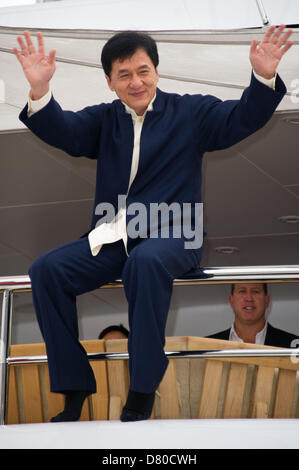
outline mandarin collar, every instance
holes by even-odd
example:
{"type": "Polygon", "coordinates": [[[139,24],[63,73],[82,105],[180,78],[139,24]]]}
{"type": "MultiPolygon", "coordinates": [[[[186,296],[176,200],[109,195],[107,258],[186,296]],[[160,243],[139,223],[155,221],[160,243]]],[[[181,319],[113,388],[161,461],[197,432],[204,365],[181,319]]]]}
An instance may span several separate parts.
{"type": "MultiPolygon", "coordinates": [[[[156,112],[162,111],[163,107],[163,98],[164,94],[161,90],[157,88],[156,93],[154,97],[149,104],[147,111],[151,111],[156,112]]],[[[133,115],[133,113],[137,116],[134,110],[133,110],[120,100],[119,99],[114,101],[114,103],[118,112],[127,114],[128,113],[133,115]]]]}

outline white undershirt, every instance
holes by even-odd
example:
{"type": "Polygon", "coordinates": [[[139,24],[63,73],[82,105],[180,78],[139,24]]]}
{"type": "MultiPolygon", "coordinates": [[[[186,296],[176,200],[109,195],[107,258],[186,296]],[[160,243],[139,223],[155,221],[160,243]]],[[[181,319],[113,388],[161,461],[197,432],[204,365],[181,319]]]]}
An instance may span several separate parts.
{"type": "MultiPolygon", "coordinates": [[[[127,250],[126,212],[124,207],[119,211],[111,222],[102,224],[92,230],[88,236],[91,252],[93,256],[96,256],[99,252],[103,244],[108,243],[112,243],[122,239],[127,250]]],[[[127,113],[131,114],[134,128],[134,142],[131,168],[129,184],[127,194],[136,176],[139,164],[140,144],[141,133],[144,120],[146,113],[153,110],[153,106],[154,96],[143,116],[137,116],[134,110],[130,108],[123,102],[127,113]]],[[[37,112],[47,105],[51,98],[51,91],[49,90],[43,97],[38,100],[32,100],[29,93],[28,100],[28,117],[37,112]]],[[[275,90],[275,82],[276,76],[269,80],[262,78],[253,71],[256,78],[261,82],[275,90]]]]}
{"type": "MultiPolygon", "coordinates": [[[[122,239],[127,252],[127,241],[126,218],[126,208],[121,208],[118,212],[113,220],[109,223],[104,223],[94,229],[89,233],[88,237],[91,251],[93,256],[96,256],[99,252],[103,244],[108,243],[112,243],[122,239]]],[[[131,114],[134,128],[134,142],[130,178],[126,197],[127,196],[130,188],[136,176],[138,170],[140,151],[140,142],[143,123],[147,112],[153,110],[153,106],[154,96],[143,116],[139,116],[130,108],[124,103],[127,113],[131,114]]]]}
{"type": "MultiPolygon", "coordinates": [[[[267,331],[267,322],[266,322],[264,327],[261,331],[256,334],[255,340],[255,344],[262,345],[264,345],[267,331]]],[[[229,340],[234,341],[240,342],[244,342],[237,334],[235,330],[234,326],[233,324],[230,331],[229,340]]]]}

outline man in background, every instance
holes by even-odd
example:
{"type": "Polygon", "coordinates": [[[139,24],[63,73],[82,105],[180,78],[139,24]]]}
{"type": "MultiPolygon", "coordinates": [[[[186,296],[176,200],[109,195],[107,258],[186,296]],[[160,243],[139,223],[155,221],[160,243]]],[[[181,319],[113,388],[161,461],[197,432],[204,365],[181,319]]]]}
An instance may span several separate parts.
{"type": "Polygon", "coordinates": [[[234,313],[235,317],[233,325],[229,328],[225,330],[209,336],[211,338],[220,339],[264,345],[275,346],[283,348],[296,347],[295,342],[292,346],[292,341],[297,339],[296,335],[274,327],[266,320],[266,311],[270,301],[270,297],[268,294],[267,284],[263,283],[241,283],[239,284],[233,284],[229,297],[229,301],[234,313]]]}
{"type": "Polygon", "coordinates": [[[98,339],[110,340],[111,339],[127,339],[129,335],[129,331],[121,324],[119,325],[111,325],[107,327],[101,331],[98,337],[98,339]]]}

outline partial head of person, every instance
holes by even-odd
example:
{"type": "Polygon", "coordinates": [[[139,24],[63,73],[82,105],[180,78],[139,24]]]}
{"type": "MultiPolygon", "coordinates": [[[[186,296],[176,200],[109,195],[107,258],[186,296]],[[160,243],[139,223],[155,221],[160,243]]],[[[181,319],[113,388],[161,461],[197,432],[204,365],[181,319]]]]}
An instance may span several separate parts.
{"type": "Polygon", "coordinates": [[[121,324],[119,325],[112,325],[108,327],[101,331],[98,338],[107,340],[110,339],[127,339],[129,335],[129,331],[121,324]]]}
{"type": "Polygon", "coordinates": [[[131,31],[127,31],[116,34],[107,41],[102,50],[101,57],[101,61],[107,82],[110,89],[115,92],[119,99],[128,106],[135,111],[138,116],[142,116],[145,112],[148,106],[155,96],[159,77],[157,68],[159,63],[159,57],[156,43],[152,37],[147,34],[131,31]]]}
{"type": "Polygon", "coordinates": [[[235,324],[239,324],[245,326],[261,326],[261,329],[265,323],[265,318],[266,310],[270,302],[270,298],[267,291],[267,285],[264,283],[237,283],[232,285],[231,293],[229,297],[229,301],[235,315],[235,324]]]}

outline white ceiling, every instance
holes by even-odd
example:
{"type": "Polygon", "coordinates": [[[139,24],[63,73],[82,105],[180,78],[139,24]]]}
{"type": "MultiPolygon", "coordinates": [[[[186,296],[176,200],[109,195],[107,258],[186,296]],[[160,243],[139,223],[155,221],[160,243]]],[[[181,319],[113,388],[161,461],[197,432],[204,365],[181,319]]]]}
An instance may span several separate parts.
{"type": "MultiPolygon", "coordinates": [[[[284,224],[278,218],[285,215],[299,215],[299,160],[298,156],[299,126],[286,121],[299,120],[299,87],[293,80],[299,79],[298,53],[299,33],[296,28],[293,37],[296,43],[282,61],[279,71],[287,86],[289,94],[285,97],[272,119],[262,130],[230,149],[204,155],[204,217],[207,234],[203,266],[217,266],[299,264],[299,224],[284,224]],[[235,246],[239,251],[230,255],[215,252],[217,246],[235,246]]],[[[28,26],[15,20],[15,29],[0,21],[0,50],[0,83],[2,80],[2,103],[0,85],[0,146],[1,150],[0,169],[0,276],[26,274],[29,266],[38,255],[55,246],[80,236],[88,230],[91,218],[95,180],[95,162],[83,158],[75,159],[43,143],[26,130],[17,117],[26,101],[28,87],[19,65],[12,52],[20,26],[28,26]]],[[[225,31],[154,32],[160,53],[160,88],[169,92],[213,94],[223,99],[239,98],[250,79],[249,45],[253,37],[261,38],[261,29],[225,31]]],[[[115,99],[106,84],[99,62],[100,51],[109,33],[102,31],[57,31],[38,28],[44,31],[47,49],[57,48],[57,69],[52,84],[53,93],[64,108],[76,110],[90,104],[115,99]]],[[[277,1],[275,13],[283,5],[277,1]]],[[[285,2],[287,14],[291,3],[285,2]]]]}

